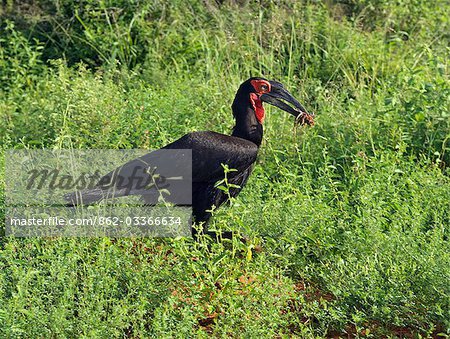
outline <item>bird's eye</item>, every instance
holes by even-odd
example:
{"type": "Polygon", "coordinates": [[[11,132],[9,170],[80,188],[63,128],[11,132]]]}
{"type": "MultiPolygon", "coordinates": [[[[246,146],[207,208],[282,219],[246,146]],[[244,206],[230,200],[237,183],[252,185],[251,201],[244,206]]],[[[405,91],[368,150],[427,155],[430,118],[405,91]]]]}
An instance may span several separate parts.
{"type": "Polygon", "coordinates": [[[264,80],[251,80],[251,84],[256,92],[257,93],[261,94],[266,93],[271,91],[271,87],[270,83],[264,80]]]}

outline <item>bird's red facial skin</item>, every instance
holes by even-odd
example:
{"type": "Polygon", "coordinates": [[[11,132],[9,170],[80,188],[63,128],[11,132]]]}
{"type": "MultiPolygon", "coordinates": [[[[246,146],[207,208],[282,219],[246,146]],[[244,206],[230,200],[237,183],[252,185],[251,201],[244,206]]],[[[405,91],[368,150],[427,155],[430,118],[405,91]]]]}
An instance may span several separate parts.
{"type": "Polygon", "coordinates": [[[259,123],[262,124],[265,118],[265,112],[261,101],[259,97],[263,94],[271,91],[271,86],[269,82],[264,80],[251,80],[250,82],[254,89],[255,89],[256,93],[251,93],[250,96],[250,101],[255,112],[256,117],[259,123]]]}
{"type": "Polygon", "coordinates": [[[271,86],[269,82],[264,80],[251,80],[250,82],[251,84],[254,88],[257,94],[261,94],[260,95],[271,91],[271,86]]]}
{"type": "Polygon", "coordinates": [[[260,100],[258,95],[254,93],[251,93],[250,96],[250,101],[255,112],[256,117],[259,123],[262,124],[265,118],[265,113],[261,100],[260,100]]]}

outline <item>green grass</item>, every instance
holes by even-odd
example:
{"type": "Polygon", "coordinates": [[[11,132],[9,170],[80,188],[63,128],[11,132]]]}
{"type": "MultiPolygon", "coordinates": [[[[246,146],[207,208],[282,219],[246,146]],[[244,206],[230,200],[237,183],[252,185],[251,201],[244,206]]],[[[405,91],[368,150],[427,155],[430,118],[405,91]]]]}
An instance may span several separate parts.
{"type": "Polygon", "coordinates": [[[230,106],[239,84],[251,75],[280,80],[307,108],[317,114],[315,127],[294,130],[292,118],[275,108],[266,107],[265,136],[256,167],[245,189],[231,205],[215,212],[212,227],[240,232],[250,236],[250,243],[194,243],[187,239],[25,239],[0,237],[0,337],[124,337],[173,336],[304,337],[357,336],[365,338],[450,335],[450,153],[449,6],[446,1],[396,0],[226,2],[219,6],[215,2],[91,1],[77,2],[66,0],[18,4],[7,0],[0,11],[0,124],[1,147],[0,202],[4,211],[4,150],[12,148],[158,148],[192,130],[212,130],[228,134],[233,124],[230,106]]]}

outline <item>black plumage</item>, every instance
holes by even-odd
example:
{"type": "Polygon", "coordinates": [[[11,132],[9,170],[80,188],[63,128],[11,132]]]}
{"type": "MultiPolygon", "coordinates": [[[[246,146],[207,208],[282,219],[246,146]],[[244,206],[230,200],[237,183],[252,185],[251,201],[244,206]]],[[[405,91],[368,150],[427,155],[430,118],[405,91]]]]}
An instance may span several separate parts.
{"type": "MultiPolygon", "coordinates": [[[[265,113],[262,103],[267,102],[280,108],[292,114],[304,123],[312,124],[312,117],[303,107],[279,82],[269,81],[263,78],[250,78],[241,85],[236,94],[232,107],[233,115],[236,121],[231,136],[210,131],[188,133],[160,150],[192,150],[192,181],[190,189],[181,190],[190,196],[169,196],[168,200],[180,205],[192,203],[194,222],[203,224],[203,229],[207,233],[207,225],[210,218],[212,206],[218,207],[228,200],[230,196],[237,196],[245,185],[253,169],[263,137],[263,122],[265,113]],[[227,173],[228,182],[233,185],[227,193],[216,187],[216,183],[225,176],[223,164],[237,171],[227,173]]],[[[109,181],[112,176],[117,175],[124,177],[130,176],[136,166],[143,163],[148,164],[158,163],[160,155],[158,150],[131,161],[106,175],[102,182],[109,181]]],[[[100,179],[98,186],[91,190],[69,194],[65,197],[71,206],[82,200],[86,205],[108,197],[100,179]]],[[[137,189],[116,190],[114,196],[119,197],[125,195],[141,195],[147,204],[155,204],[157,199],[156,195],[137,189]]],[[[185,166],[178,155],[177,166],[185,166]]]]}

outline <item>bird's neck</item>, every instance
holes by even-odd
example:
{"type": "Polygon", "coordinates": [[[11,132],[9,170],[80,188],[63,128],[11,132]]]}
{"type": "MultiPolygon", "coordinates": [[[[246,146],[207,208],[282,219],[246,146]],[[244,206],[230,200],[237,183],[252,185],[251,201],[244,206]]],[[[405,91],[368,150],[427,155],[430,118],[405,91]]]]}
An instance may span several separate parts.
{"type": "Polygon", "coordinates": [[[260,146],[262,141],[263,135],[263,126],[258,121],[255,114],[254,109],[250,106],[242,110],[235,111],[233,112],[236,120],[236,123],[233,129],[232,136],[239,137],[250,141],[254,143],[258,146],[260,146]]]}

